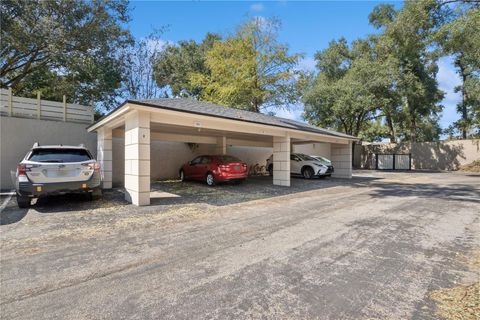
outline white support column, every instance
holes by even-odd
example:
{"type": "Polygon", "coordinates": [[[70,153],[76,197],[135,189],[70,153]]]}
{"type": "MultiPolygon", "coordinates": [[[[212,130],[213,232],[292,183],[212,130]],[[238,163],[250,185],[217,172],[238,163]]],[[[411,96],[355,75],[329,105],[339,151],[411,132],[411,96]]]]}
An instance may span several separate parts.
{"type": "Polygon", "coordinates": [[[352,145],[350,141],[348,144],[331,144],[331,159],[334,170],[332,177],[339,178],[352,178],[352,145]]]}
{"type": "Polygon", "coordinates": [[[273,137],[273,184],[283,186],[290,186],[290,151],[291,145],[289,136],[284,137],[273,137]]]}
{"type": "Polygon", "coordinates": [[[108,189],[112,188],[112,129],[110,128],[103,127],[98,130],[97,135],[97,160],[100,164],[100,168],[102,181],[102,189],[108,189]]]}
{"type": "Polygon", "coordinates": [[[141,111],[133,111],[125,116],[125,187],[126,191],[125,195],[125,199],[135,205],[150,205],[150,113],[141,111]]]}
{"type": "Polygon", "coordinates": [[[221,155],[225,155],[227,152],[227,145],[226,140],[227,140],[225,136],[221,137],[218,137],[217,140],[217,144],[215,150],[215,154],[221,155]]]}

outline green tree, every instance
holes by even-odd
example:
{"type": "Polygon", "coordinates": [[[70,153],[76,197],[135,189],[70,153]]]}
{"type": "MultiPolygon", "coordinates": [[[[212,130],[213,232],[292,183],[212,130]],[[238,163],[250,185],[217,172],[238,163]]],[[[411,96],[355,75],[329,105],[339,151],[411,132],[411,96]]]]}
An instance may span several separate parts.
{"type": "Polygon", "coordinates": [[[101,101],[109,105],[121,84],[121,65],[116,54],[118,50],[130,44],[131,40],[130,33],[121,25],[129,20],[126,0],[85,1],[65,0],[28,1],[4,0],[0,3],[2,15],[0,61],[0,86],[11,87],[16,95],[34,95],[36,90],[40,90],[45,98],[57,99],[65,93],[69,100],[85,104],[101,101]]]}
{"type": "Polygon", "coordinates": [[[205,63],[205,57],[208,50],[210,50],[215,42],[220,41],[221,37],[218,34],[208,33],[202,42],[198,43],[192,40],[188,41],[181,41],[177,44],[168,44],[156,55],[154,65],[154,77],[158,86],[164,89],[169,88],[173,96],[178,97],[189,97],[198,98],[202,91],[202,87],[194,84],[190,81],[190,73],[208,74],[209,71],[205,63]]]}
{"type": "Polygon", "coordinates": [[[365,40],[354,41],[350,47],[345,39],[331,42],[328,48],[315,54],[315,58],[317,62],[318,73],[313,82],[306,91],[303,98],[305,105],[304,118],[313,124],[334,129],[369,140],[378,140],[391,134],[381,120],[383,109],[391,105],[396,105],[397,98],[391,89],[392,83],[388,70],[375,51],[375,37],[365,40]]]}
{"type": "Polygon", "coordinates": [[[461,136],[465,139],[475,130],[480,134],[480,31],[480,10],[478,6],[472,6],[467,3],[466,5],[462,4],[457,5],[453,11],[447,9],[449,14],[452,18],[447,21],[438,31],[435,38],[440,44],[445,54],[454,56],[454,63],[462,82],[456,89],[462,96],[461,100],[457,106],[457,110],[461,115],[461,119],[453,124],[453,127],[461,132],[461,136]]]}
{"type": "Polygon", "coordinates": [[[235,34],[224,41],[214,43],[212,49],[207,52],[205,64],[209,72],[194,72],[190,74],[190,82],[196,87],[202,88],[200,99],[216,103],[257,112],[264,108],[272,106],[277,107],[286,107],[298,101],[300,94],[298,87],[298,81],[302,79],[301,72],[295,68],[301,55],[297,54],[289,55],[287,46],[277,41],[278,32],[280,25],[276,19],[253,18],[241,25],[235,34]]]}
{"type": "Polygon", "coordinates": [[[399,135],[404,139],[414,142],[418,140],[427,138],[438,139],[439,128],[438,121],[438,113],[443,109],[439,102],[443,99],[443,94],[438,88],[436,77],[438,69],[436,62],[438,51],[431,49],[433,45],[431,35],[441,22],[438,13],[438,3],[434,0],[422,0],[418,1],[407,1],[401,10],[395,11],[392,5],[378,5],[370,15],[370,22],[376,27],[382,30],[378,43],[379,50],[388,57],[390,72],[394,80],[395,90],[401,98],[400,109],[397,115],[397,126],[401,131],[399,135]]]}

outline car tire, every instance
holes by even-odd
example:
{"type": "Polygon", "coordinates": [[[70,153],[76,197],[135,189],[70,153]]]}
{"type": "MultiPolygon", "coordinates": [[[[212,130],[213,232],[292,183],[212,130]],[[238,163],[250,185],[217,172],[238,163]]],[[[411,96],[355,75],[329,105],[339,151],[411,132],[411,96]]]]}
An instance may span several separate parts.
{"type": "Polygon", "coordinates": [[[307,167],[303,169],[302,174],[305,179],[310,179],[314,176],[314,172],[312,168],[311,167],[307,167]]]}
{"type": "Polygon", "coordinates": [[[215,184],[215,179],[212,173],[210,172],[208,172],[206,176],[206,184],[209,186],[214,186],[215,184]]]}
{"type": "Polygon", "coordinates": [[[184,171],[182,170],[180,170],[179,175],[180,181],[182,181],[182,182],[186,180],[185,178],[184,171]]]}
{"type": "Polygon", "coordinates": [[[16,197],[17,204],[19,208],[26,208],[30,207],[31,202],[29,197],[23,196],[17,194],[16,197]]]}
{"type": "Polygon", "coordinates": [[[270,165],[268,168],[269,175],[272,176],[273,176],[273,165],[270,165]]]}
{"type": "Polygon", "coordinates": [[[89,201],[89,202],[94,200],[94,198],[92,192],[87,192],[85,195],[87,201],[89,201]]]}

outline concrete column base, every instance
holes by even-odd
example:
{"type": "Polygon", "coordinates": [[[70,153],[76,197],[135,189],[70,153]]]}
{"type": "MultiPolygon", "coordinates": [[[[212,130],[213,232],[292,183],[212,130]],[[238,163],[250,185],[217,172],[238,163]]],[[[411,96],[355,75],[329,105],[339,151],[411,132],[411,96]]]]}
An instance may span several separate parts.
{"type": "Polygon", "coordinates": [[[290,137],[288,136],[286,137],[274,137],[273,140],[273,184],[283,186],[290,186],[290,154],[291,148],[290,137]]]}
{"type": "Polygon", "coordinates": [[[133,111],[125,116],[125,187],[126,191],[125,195],[125,199],[135,205],[150,205],[150,113],[141,111],[133,111]]]}

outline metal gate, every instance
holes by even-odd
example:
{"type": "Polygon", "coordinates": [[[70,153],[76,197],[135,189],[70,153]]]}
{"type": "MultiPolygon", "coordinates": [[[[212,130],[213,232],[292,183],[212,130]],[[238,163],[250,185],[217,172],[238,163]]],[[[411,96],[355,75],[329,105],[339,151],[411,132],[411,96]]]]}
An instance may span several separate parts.
{"type": "Polygon", "coordinates": [[[380,170],[411,170],[411,154],[376,154],[375,163],[375,169],[380,170]]]}

